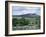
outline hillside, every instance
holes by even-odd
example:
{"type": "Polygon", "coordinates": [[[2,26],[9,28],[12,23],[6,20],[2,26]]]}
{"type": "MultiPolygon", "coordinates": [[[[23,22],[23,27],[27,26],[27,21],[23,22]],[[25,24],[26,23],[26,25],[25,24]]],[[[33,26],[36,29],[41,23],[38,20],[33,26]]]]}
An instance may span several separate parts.
{"type": "Polygon", "coordinates": [[[17,15],[13,15],[13,17],[40,17],[40,15],[34,14],[29,13],[29,14],[17,15]]]}

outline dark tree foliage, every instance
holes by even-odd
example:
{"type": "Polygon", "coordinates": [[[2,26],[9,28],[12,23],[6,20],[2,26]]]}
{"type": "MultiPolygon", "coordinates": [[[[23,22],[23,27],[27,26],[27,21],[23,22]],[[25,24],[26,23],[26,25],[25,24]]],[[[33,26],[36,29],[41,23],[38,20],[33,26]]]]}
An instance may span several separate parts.
{"type": "Polygon", "coordinates": [[[16,23],[17,19],[15,18],[13,18],[12,21],[12,25],[15,26],[16,26],[16,25],[17,21],[16,23]]]}
{"type": "Polygon", "coordinates": [[[22,26],[30,24],[29,23],[29,21],[22,17],[21,19],[13,18],[13,26],[22,26]]]}

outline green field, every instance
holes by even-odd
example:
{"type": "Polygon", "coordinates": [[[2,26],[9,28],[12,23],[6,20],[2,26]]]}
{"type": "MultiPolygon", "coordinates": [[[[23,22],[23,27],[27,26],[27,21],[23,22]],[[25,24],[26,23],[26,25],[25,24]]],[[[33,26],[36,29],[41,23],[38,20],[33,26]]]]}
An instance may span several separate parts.
{"type": "Polygon", "coordinates": [[[40,29],[40,17],[34,17],[30,18],[26,17],[13,17],[12,20],[13,30],[31,30],[40,29]]]}

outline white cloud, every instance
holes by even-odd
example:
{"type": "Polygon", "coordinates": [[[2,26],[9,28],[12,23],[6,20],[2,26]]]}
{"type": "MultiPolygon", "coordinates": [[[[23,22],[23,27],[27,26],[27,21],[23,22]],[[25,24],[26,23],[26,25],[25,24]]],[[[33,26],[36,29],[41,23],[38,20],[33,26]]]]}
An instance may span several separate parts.
{"type": "Polygon", "coordinates": [[[13,15],[19,15],[31,13],[35,13],[39,15],[40,13],[40,8],[39,7],[35,8],[37,7],[13,7],[13,15]]]}

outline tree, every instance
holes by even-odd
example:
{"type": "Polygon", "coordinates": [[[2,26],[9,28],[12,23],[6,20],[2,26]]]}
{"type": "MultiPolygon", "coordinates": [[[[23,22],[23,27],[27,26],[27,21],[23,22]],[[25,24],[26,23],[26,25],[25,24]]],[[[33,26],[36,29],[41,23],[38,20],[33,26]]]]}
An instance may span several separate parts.
{"type": "Polygon", "coordinates": [[[25,17],[22,17],[20,22],[22,26],[27,25],[29,24],[29,20],[24,18],[25,17]]]}
{"type": "Polygon", "coordinates": [[[14,18],[12,20],[12,25],[15,26],[17,25],[15,24],[18,24],[17,20],[18,19],[14,18]]]}

